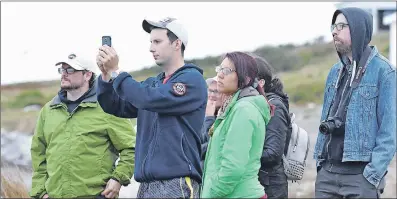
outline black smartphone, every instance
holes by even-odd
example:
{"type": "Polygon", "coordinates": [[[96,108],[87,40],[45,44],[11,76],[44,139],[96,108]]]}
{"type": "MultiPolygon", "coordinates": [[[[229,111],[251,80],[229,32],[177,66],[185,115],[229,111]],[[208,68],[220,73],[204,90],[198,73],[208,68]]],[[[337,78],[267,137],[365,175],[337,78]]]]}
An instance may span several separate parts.
{"type": "Polygon", "coordinates": [[[111,36],[102,36],[102,45],[106,45],[110,47],[112,46],[111,43],[111,36]]]}

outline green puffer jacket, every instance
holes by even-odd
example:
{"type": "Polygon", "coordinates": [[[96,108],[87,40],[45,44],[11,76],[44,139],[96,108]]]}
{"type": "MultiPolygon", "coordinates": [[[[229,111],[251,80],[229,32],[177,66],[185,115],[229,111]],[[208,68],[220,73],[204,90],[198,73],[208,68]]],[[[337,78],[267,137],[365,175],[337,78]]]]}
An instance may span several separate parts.
{"type": "Polygon", "coordinates": [[[40,198],[46,193],[52,198],[62,198],[91,197],[100,194],[106,186],[107,182],[110,178],[115,178],[123,185],[128,185],[133,174],[134,170],[135,144],[135,134],[131,120],[115,117],[104,112],[98,103],[95,95],[94,95],[83,100],[71,114],[67,111],[67,106],[62,103],[58,95],[44,106],[40,112],[34,135],[32,139],[31,152],[33,171],[31,197],[40,198]],[[117,167],[115,164],[118,157],[120,157],[117,167]]]}
{"type": "Polygon", "coordinates": [[[262,153],[265,136],[266,126],[270,119],[270,110],[265,98],[261,95],[252,87],[248,87],[236,93],[227,107],[224,113],[219,116],[216,120],[213,127],[214,130],[207,150],[204,168],[203,182],[201,196],[203,198],[260,198],[265,195],[264,190],[258,179],[258,172],[260,168],[260,160],[262,153]]]}

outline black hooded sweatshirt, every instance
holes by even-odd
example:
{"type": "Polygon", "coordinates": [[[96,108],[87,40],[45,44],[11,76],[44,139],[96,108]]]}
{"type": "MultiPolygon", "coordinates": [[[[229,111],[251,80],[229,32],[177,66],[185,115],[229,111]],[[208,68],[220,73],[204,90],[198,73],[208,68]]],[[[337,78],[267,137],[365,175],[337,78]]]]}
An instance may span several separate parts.
{"type": "MultiPolygon", "coordinates": [[[[347,21],[350,31],[352,50],[352,62],[344,55],[337,52],[340,59],[344,66],[341,70],[343,70],[338,80],[338,85],[335,97],[329,111],[329,117],[340,117],[342,121],[346,121],[346,110],[352,90],[351,86],[349,85],[352,76],[353,64],[357,66],[365,49],[366,49],[372,38],[373,22],[371,14],[359,8],[343,8],[335,11],[332,20],[332,24],[334,24],[336,19],[339,14],[343,14],[347,21]]],[[[362,173],[367,163],[368,162],[342,162],[344,145],[344,129],[339,133],[331,134],[327,136],[323,151],[323,156],[325,160],[324,168],[331,172],[343,174],[358,174],[362,173]]]]}

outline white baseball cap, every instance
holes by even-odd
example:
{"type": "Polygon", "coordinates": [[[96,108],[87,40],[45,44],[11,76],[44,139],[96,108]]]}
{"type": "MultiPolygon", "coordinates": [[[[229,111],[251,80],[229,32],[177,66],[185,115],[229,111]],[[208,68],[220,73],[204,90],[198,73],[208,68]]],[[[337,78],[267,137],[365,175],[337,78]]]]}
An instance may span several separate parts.
{"type": "Polygon", "coordinates": [[[218,79],[216,75],[215,77],[213,77],[206,79],[206,82],[208,86],[213,83],[216,82],[214,83],[218,82],[218,79]]]}
{"type": "Polygon", "coordinates": [[[71,66],[73,68],[77,70],[85,70],[90,71],[95,73],[97,68],[95,64],[92,62],[80,56],[75,55],[77,54],[71,53],[67,58],[67,59],[60,61],[55,64],[57,66],[63,64],[67,64],[71,66]]]}
{"type": "Polygon", "coordinates": [[[143,19],[142,25],[143,29],[148,33],[150,33],[153,27],[167,29],[174,33],[182,42],[186,49],[188,42],[188,35],[187,31],[180,21],[179,20],[175,18],[168,17],[166,18],[161,20],[157,22],[145,19],[144,21],[143,19]]]}

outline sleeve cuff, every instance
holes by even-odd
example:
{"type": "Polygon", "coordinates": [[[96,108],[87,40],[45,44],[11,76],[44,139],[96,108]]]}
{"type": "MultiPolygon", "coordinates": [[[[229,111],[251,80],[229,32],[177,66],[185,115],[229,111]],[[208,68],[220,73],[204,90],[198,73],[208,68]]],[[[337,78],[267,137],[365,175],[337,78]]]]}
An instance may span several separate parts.
{"type": "Polygon", "coordinates": [[[126,72],[122,72],[111,82],[113,82],[113,86],[114,90],[120,86],[122,82],[125,78],[130,76],[130,77],[132,76],[128,73],[126,72]]]}
{"type": "Polygon", "coordinates": [[[48,193],[46,191],[42,191],[44,192],[40,194],[39,197],[40,199],[43,198],[44,195],[48,193]]]}
{"type": "Polygon", "coordinates": [[[378,187],[380,183],[381,178],[377,175],[377,173],[376,175],[374,169],[371,173],[371,168],[368,166],[372,163],[369,163],[365,168],[363,174],[364,176],[368,181],[369,182],[376,187],[378,187]]]}
{"type": "Polygon", "coordinates": [[[40,199],[46,194],[47,194],[46,190],[44,188],[39,191],[37,191],[33,188],[29,193],[30,197],[40,199]]]}
{"type": "Polygon", "coordinates": [[[107,82],[103,80],[101,74],[97,79],[98,88],[99,92],[97,93],[105,93],[110,90],[113,90],[113,86],[112,88],[113,83],[111,82],[107,82]]]}
{"type": "Polygon", "coordinates": [[[116,177],[112,177],[110,178],[120,183],[119,179],[114,178],[116,177]]]}
{"type": "Polygon", "coordinates": [[[124,186],[128,186],[130,183],[130,179],[125,177],[126,176],[117,172],[114,172],[111,178],[111,179],[115,180],[120,183],[120,184],[124,186]]]}

